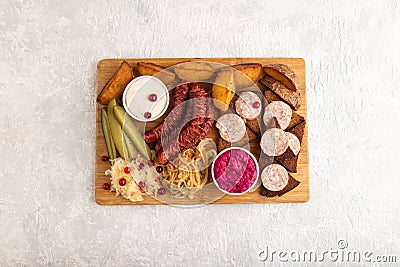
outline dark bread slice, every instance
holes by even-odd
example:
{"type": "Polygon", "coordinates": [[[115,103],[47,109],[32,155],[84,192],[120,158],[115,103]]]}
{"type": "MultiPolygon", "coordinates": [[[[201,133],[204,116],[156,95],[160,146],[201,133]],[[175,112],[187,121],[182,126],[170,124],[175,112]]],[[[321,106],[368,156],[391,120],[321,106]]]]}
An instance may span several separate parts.
{"type": "Polygon", "coordinates": [[[256,139],[257,141],[258,136],[252,132],[252,130],[248,127],[246,127],[246,134],[242,139],[237,142],[233,143],[227,141],[220,137],[219,137],[217,149],[218,151],[219,152],[227,148],[234,146],[241,147],[247,145],[247,144],[255,141],[256,139]]]}
{"type": "Polygon", "coordinates": [[[300,108],[301,104],[301,98],[299,93],[291,90],[287,88],[281,83],[277,80],[267,75],[260,80],[260,82],[266,86],[276,94],[280,97],[285,100],[285,102],[289,104],[293,109],[297,110],[300,108]]]}
{"type": "Polygon", "coordinates": [[[267,106],[269,102],[270,103],[274,101],[285,101],[280,97],[267,87],[265,86],[266,90],[265,88],[264,95],[267,102],[266,104],[267,106]]]}
{"type": "Polygon", "coordinates": [[[298,156],[296,155],[295,155],[290,147],[288,147],[284,153],[280,155],[275,157],[275,159],[279,161],[282,160],[292,158],[298,156]]]}
{"type": "Polygon", "coordinates": [[[232,145],[231,143],[227,141],[220,137],[219,138],[217,147],[218,153],[227,148],[231,147],[232,145]]]}
{"type": "MultiPolygon", "coordinates": [[[[285,157],[283,156],[287,151],[285,153],[275,158],[279,163],[289,171],[292,172],[296,173],[297,172],[297,168],[298,154],[293,157],[285,157]]],[[[302,144],[303,134],[304,136],[305,125],[305,121],[303,121],[288,131],[289,132],[293,134],[299,139],[300,143],[301,144],[302,144]]]]}
{"type": "Polygon", "coordinates": [[[260,124],[257,118],[256,118],[252,120],[246,120],[245,124],[246,124],[247,127],[251,129],[254,133],[254,134],[259,135],[261,133],[260,124]]]}
{"type": "Polygon", "coordinates": [[[300,86],[299,80],[292,69],[288,66],[284,64],[268,64],[270,65],[266,65],[263,69],[266,74],[276,79],[289,89],[293,91],[297,91],[297,90],[300,86]]]}
{"type": "Polygon", "coordinates": [[[289,177],[288,183],[285,188],[280,191],[271,191],[267,189],[261,183],[261,190],[260,194],[267,197],[273,197],[278,196],[280,197],[297,187],[300,183],[301,182],[297,181],[294,177],[292,177],[290,173],[288,173],[289,177]]]}
{"type": "Polygon", "coordinates": [[[296,126],[301,123],[305,121],[304,117],[303,117],[294,111],[292,111],[292,115],[291,120],[288,127],[287,127],[286,131],[288,131],[296,126]]]}
{"type": "MultiPolygon", "coordinates": [[[[251,120],[247,120],[246,118],[245,122],[246,126],[250,128],[256,135],[259,135],[261,132],[259,120],[260,115],[259,117],[251,120]]],[[[235,104],[238,98],[238,95],[235,94],[235,95],[231,101],[229,105],[229,106],[236,114],[236,109],[235,104]]],[[[261,97],[257,94],[260,98],[261,100],[261,97]]],[[[256,93],[255,91],[254,93],[256,93]]]]}
{"type": "Polygon", "coordinates": [[[286,131],[289,132],[293,134],[299,139],[301,145],[303,137],[305,128],[306,121],[305,120],[303,121],[294,127],[289,130],[286,131]]]}
{"type": "Polygon", "coordinates": [[[113,98],[117,98],[121,97],[125,89],[128,84],[134,77],[133,71],[131,67],[127,61],[123,61],[117,70],[112,77],[105,86],[100,93],[97,98],[97,102],[106,106],[113,98]]]}
{"type": "Polygon", "coordinates": [[[288,170],[290,172],[297,173],[297,167],[298,155],[295,156],[295,157],[283,159],[279,160],[280,159],[276,159],[278,163],[288,170]]]}
{"type": "MultiPolygon", "coordinates": [[[[266,105],[267,107],[268,103],[270,103],[274,101],[282,101],[286,103],[282,98],[277,95],[272,91],[270,89],[266,88],[265,92],[264,90],[264,95],[267,102],[266,105]]],[[[289,125],[286,130],[289,130],[303,121],[304,121],[304,117],[303,117],[294,111],[292,111],[292,116],[289,125]]]]}

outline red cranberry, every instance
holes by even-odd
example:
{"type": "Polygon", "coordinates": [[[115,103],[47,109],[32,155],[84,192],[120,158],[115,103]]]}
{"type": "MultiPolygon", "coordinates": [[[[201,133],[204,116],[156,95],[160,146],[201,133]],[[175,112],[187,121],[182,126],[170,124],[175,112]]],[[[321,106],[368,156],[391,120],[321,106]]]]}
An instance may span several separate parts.
{"type": "Polygon", "coordinates": [[[164,188],[159,188],[158,190],[158,194],[163,195],[166,193],[166,189],[164,188]]]}
{"type": "Polygon", "coordinates": [[[110,186],[109,183],[104,183],[103,185],[103,189],[106,190],[110,190],[110,186]]]}
{"type": "Polygon", "coordinates": [[[145,166],[144,163],[140,163],[138,167],[139,167],[140,170],[143,170],[145,166]]]}
{"type": "Polygon", "coordinates": [[[121,178],[120,180],[119,178],[119,185],[121,186],[125,186],[126,184],[126,179],[125,178],[121,178]]]}
{"type": "Polygon", "coordinates": [[[154,166],[155,162],[154,160],[149,160],[148,163],[149,166],[154,166]]]}
{"type": "Polygon", "coordinates": [[[108,156],[103,155],[101,158],[102,161],[108,161],[109,157],[108,159],[108,156]]]}
{"type": "Polygon", "coordinates": [[[147,119],[151,118],[151,113],[149,112],[145,112],[144,115],[145,118],[147,119]]]}
{"type": "Polygon", "coordinates": [[[145,182],[141,181],[138,183],[138,184],[141,189],[144,189],[145,187],[145,182]]]}
{"type": "Polygon", "coordinates": [[[157,165],[156,170],[158,173],[162,173],[163,171],[163,167],[162,166],[158,166],[157,165]]]}
{"type": "Polygon", "coordinates": [[[157,95],[155,94],[150,94],[148,98],[150,100],[148,101],[155,102],[157,99],[157,95]]]}
{"type": "Polygon", "coordinates": [[[253,107],[255,108],[259,108],[260,106],[260,102],[257,101],[253,103],[253,107]]]}
{"type": "Polygon", "coordinates": [[[124,170],[125,173],[128,174],[132,171],[131,170],[130,167],[125,167],[124,170]]]}

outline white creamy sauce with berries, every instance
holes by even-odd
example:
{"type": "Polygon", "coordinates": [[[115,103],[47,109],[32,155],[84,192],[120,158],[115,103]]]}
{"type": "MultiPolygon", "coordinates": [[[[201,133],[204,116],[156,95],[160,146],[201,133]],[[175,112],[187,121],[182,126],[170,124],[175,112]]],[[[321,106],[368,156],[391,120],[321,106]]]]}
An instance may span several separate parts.
{"type": "Polygon", "coordinates": [[[166,110],[169,100],[168,91],[164,84],[158,79],[154,77],[150,76],[139,76],[130,83],[125,90],[124,95],[124,106],[132,117],[141,121],[151,121],[156,119],[162,115],[166,110]]]}

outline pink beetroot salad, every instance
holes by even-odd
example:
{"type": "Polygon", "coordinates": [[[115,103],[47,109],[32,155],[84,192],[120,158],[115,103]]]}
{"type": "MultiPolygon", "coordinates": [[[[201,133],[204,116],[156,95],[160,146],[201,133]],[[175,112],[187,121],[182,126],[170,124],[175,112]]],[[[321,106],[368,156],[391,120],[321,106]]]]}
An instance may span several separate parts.
{"type": "Polygon", "coordinates": [[[257,177],[257,172],[255,164],[252,158],[249,154],[242,150],[238,149],[233,149],[226,151],[217,158],[214,163],[214,177],[217,183],[221,189],[230,193],[241,193],[249,189],[255,181],[257,177]]]}

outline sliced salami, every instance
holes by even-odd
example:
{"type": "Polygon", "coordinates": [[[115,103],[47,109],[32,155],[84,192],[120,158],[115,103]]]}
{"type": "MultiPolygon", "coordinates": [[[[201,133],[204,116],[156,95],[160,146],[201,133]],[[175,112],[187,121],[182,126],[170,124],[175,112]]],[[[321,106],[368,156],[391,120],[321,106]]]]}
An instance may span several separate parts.
{"type": "Polygon", "coordinates": [[[289,142],[288,141],[288,137],[285,132],[281,129],[275,128],[269,128],[263,135],[261,139],[260,144],[262,151],[266,154],[270,156],[277,156],[281,155],[287,150],[289,142]]]}
{"type": "Polygon", "coordinates": [[[265,125],[269,125],[269,124],[273,118],[276,118],[280,128],[284,130],[288,127],[291,121],[292,114],[292,110],[289,105],[281,101],[274,101],[270,103],[269,103],[265,109],[263,120],[264,120],[265,125]]]}
{"type": "Polygon", "coordinates": [[[216,127],[219,129],[220,137],[229,142],[237,142],[243,138],[246,132],[246,127],[244,122],[242,118],[235,114],[226,114],[222,116],[217,120],[216,127]]]}
{"type": "Polygon", "coordinates": [[[261,111],[261,100],[255,93],[248,91],[241,93],[235,103],[235,109],[236,111],[242,118],[251,120],[254,119],[260,115],[261,111]]]}
{"type": "Polygon", "coordinates": [[[289,132],[286,132],[286,134],[288,138],[288,145],[290,149],[291,149],[295,156],[299,154],[301,145],[299,139],[293,134],[289,132]]]}
{"type": "Polygon", "coordinates": [[[285,188],[288,183],[289,179],[289,175],[285,168],[280,165],[276,164],[272,164],[264,168],[264,169],[261,174],[261,179],[264,187],[269,190],[272,191],[279,191],[285,188]]]}

